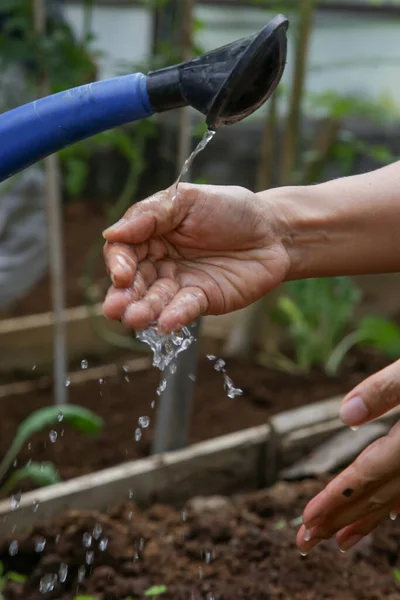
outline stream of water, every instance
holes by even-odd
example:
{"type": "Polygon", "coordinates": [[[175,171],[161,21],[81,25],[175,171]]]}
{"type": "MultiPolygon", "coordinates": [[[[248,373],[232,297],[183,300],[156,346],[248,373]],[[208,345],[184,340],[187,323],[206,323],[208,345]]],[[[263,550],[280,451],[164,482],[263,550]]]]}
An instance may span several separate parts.
{"type": "MultiPolygon", "coordinates": [[[[178,332],[174,332],[168,335],[160,333],[157,329],[156,323],[149,328],[136,333],[137,338],[148,345],[153,353],[153,365],[163,372],[169,365],[171,370],[174,366],[174,361],[181,352],[186,350],[196,340],[188,327],[184,327],[178,332]]],[[[190,170],[196,157],[203,151],[215,136],[216,131],[207,129],[197,146],[184,163],[180,173],[172,189],[172,200],[174,201],[178,194],[179,185],[184,177],[190,170]]],[[[231,398],[235,398],[243,393],[240,389],[235,387],[231,379],[226,372],[225,363],[222,359],[209,355],[209,360],[214,361],[214,369],[222,372],[224,379],[224,384],[227,395],[231,398]]]]}

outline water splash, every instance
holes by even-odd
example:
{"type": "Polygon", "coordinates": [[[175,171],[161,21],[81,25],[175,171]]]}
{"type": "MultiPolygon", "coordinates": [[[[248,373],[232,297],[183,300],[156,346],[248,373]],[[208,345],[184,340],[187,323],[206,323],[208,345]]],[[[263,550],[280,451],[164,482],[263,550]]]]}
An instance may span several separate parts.
{"type": "Polygon", "coordinates": [[[108,543],[108,539],[106,538],[102,538],[99,543],[99,550],[103,552],[107,549],[108,543]]]}
{"type": "Polygon", "coordinates": [[[50,574],[46,574],[41,578],[39,586],[39,591],[43,594],[53,592],[57,583],[58,579],[58,575],[53,573],[48,573],[50,574]]]}
{"type": "MultiPolygon", "coordinates": [[[[160,371],[164,371],[177,357],[180,353],[186,350],[196,340],[187,326],[184,327],[179,331],[168,334],[163,334],[158,331],[156,327],[152,326],[146,330],[141,330],[136,333],[136,337],[142,342],[147,344],[151,349],[153,353],[153,366],[157,367],[160,371]]],[[[160,395],[158,389],[157,394],[160,395]]]]}
{"type": "Polygon", "coordinates": [[[17,493],[11,496],[10,501],[10,507],[12,511],[18,509],[20,505],[21,499],[22,496],[20,492],[17,493]]]}
{"type": "Polygon", "coordinates": [[[223,373],[225,391],[228,397],[232,399],[243,394],[243,390],[236,388],[231,378],[227,375],[226,368],[226,364],[224,360],[220,358],[218,358],[214,355],[208,354],[207,357],[211,362],[214,362],[214,368],[215,370],[223,373]]]}
{"type": "Polygon", "coordinates": [[[91,547],[92,543],[92,536],[90,533],[86,532],[83,534],[82,541],[84,547],[89,548],[91,547]]]}
{"type": "Polygon", "coordinates": [[[150,418],[147,416],[140,416],[138,420],[139,425],[143,428],[147,428],[149,426],[150,422],[150,418]]]}
{"type": "Polygon", "coordinates": [[[35,542],[35,547],[34,545],[35,552],[40,553],[44,551],[46,543],[46,538],[42,537],[39,537],[35,542]]]}
{"type": "Polygon", "coordinates": [[[14,540],[10,543],[9,548],[9,555],[11,556],[15,556],[18,554],[19,546],[18,541],[16,540],[14,540]]]}
{"type": "Polygon", "coordinates": [[[59,569],[58,576],[59,580],[61,583],[65,583],[66,580],[68,575],[68,565],[64,563],[61,563],[59,569]]]}
{"type": "Polygon", "coordinates": [[[93,539],[95,540],[99,540],[103,530],[101,525],[99,524],[95,524],[93,531],[93,539]]]}

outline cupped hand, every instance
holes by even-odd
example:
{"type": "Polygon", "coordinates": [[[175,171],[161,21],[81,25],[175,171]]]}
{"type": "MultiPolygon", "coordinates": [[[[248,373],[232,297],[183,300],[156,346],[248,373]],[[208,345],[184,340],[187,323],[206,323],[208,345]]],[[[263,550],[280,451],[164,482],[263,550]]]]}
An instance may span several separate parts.
{"type": "Polygon", "coordinates": [[[190,323],[201,315],[227,313],[247,306],[277,286],[284,278],[288,269],[288,256],[280,239],[277,222],[267,202],[244,188],[181,184],[175,199],[171,190],[161,191],[148,199],[132,206],[121,220],[103,233],[106,240],[104,252],[106,263],[113,283],[104,302],[104,313],[109,319],[121,320],[125,325],[134,329],[144,329],[157,320],[160,330],[168,332],[190,323]]]}
{"type": "MultiPolygon", "coordinates": [[[[364,537],[370,533],[387,517],[395,518],[400,511],[400,422],[398,422],[387,435],[377,440],[362,452],[353,463],[327,485],[307,506],[303,514],[303,524],[297,533],[297,545],[302,553],[307,553],[321,541],[335,536],[341,550],[345,551],[356,545],[364,537]]],[[[346,425],[354,427],[365,424],[400,404],[400,360],[367,379],[346,396],[341,407],[341,418],[346,425]]]]}

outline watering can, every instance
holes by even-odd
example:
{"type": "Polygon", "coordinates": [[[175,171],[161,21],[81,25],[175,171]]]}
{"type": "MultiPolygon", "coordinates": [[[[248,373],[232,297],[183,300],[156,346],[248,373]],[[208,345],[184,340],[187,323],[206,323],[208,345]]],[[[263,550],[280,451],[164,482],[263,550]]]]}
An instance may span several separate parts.
{"type": "Polygon", "coordinates": [[[215,131],[218,127],[237,123],[257,110],[272,94],[282,77],[286,61],[286,56],[288,20],[282,15],[277,15],[258,33],[234,42],[181,64],[151,72],[146,75],[137,73],[97,82],[64,91],[32,102],[0,115],[0,182],[48,156],[72,144],[109,129],[152,116],[153,114],[187,106],[191,106],[204,115],[208,128],[215,131]]]}

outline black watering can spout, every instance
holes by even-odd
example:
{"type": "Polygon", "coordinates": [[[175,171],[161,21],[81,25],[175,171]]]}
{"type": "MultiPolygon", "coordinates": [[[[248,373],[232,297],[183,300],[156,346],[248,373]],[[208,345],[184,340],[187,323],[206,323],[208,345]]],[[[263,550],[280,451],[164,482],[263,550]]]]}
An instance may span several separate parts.
{"type": "Polygon", "coordinates": [[[259,108],[275,90],[282,76],[286,61],[286,34],[289,20],[279,14],[267,24],[259,33],[237,41],[182,64],[146,74],[137,73],[85,85],[39,99],[0,115],[0,182],[37,161],[72,144],[103,131],[151,116],[155,113],[190,105],[206,116],[206,123],[212,131],[224,124],[233,124],[245,118],[259,108]]]}
{"type": "Polygon", "coordinates": [[[288,20],[282,15],[277,15],[257,34],[242,39],[181,64],[149,73],[147,79],[147,91],[151,103],[157,112],[161,112],[189,105],[205,115],[207,124],[210,129],[217,129],[220,125],[237,123],[258,109],[271,95],[280,81],[286,64],[288,20]]]}

